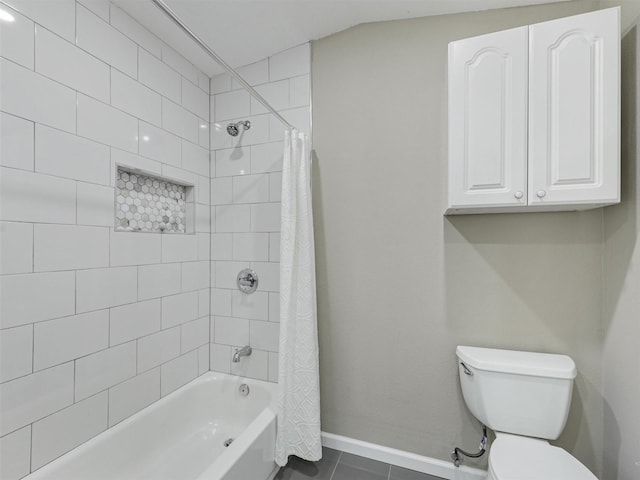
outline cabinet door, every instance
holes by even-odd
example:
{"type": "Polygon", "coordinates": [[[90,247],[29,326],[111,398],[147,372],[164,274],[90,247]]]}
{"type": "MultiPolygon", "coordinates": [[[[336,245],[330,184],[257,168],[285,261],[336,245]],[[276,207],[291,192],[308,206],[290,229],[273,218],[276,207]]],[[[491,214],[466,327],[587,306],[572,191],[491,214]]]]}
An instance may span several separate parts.
{"type": "Polygon", "coordinates": [[[556,20],[530,26],[530,63],[529,76],[530,92],[529,115],[529,205],[549,204],[614,203],[619,201],[619,10],[614,8],[556,20]]]}
{"type": "Polygon", "coordinates": [[[528,26],[452,42],[449,47],[449,209],[464,207],[526,205],[527,106],[528,26]]]}

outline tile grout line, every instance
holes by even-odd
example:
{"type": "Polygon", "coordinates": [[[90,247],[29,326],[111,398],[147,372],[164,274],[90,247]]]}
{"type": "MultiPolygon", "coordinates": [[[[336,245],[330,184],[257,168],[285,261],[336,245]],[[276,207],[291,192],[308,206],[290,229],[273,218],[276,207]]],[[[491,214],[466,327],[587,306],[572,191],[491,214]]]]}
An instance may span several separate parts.
{"type": "Polygon", "coordinates": [[[341,460],[344,452],[340,451],[340,453],[337,460],[335,464],[332,472],[330,476],[329,480],[332,480],[334,476],[337,469],[337,467],[341,460]]]}

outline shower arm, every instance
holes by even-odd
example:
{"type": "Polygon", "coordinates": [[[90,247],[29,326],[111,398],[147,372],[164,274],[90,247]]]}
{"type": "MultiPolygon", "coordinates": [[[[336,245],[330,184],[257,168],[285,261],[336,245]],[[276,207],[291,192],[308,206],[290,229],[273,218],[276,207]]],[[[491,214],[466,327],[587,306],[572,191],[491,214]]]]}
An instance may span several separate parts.
{"type": "Polygon", "coordinates": [[[150,0],[188,36],[195,42],[217,63],[222,67],[243,87],[259,102],[282,123],[289,129],[295,128],[286,120],[250,85],[240,75],[193,32],[177,15],[163,0],[150,0]]]}

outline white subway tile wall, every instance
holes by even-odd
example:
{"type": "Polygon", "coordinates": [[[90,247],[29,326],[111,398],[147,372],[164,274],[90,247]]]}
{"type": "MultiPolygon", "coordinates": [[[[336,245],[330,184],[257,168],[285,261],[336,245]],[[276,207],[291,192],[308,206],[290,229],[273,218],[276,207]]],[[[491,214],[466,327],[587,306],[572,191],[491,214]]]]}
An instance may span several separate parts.
{"type": "Polygon", "coordinates": [[[108,0],[64,0],[54,1],[6,0],[17,21],[3,25],[0,34],[0,198],[0,455],[0,477],[4,480],[20,478],[163,397],[210,368],[210,231],[211,177],[209,143],[209,78],[108,0]],[[116,173],[119,165],[195,186],[191,194],[198,231],[170,239],[165,234],[114,232],[116,173]]]}
{"type": "MultiPolygon", "coordinates": [[[[210,370],[258,378],[274,382],[278,381],[279,312],[280,208],[284,126],[226,73],[212,78],[210,83],[211,109],[210,141],[212,158],[211,181],[211,323],[210,370]],[[258,290],[249,296],[236,289],[236,274],[245,267],[253,268],[259,276],[258,290]],[[234,138],[226,133],[227,124],[239,120],[249,120],[252,127],[234,138]],[[243,357],[240,363],[231,363],[235,348],[250,344],[254,350],[250,357],[243,357]]],[[[258,62],[239,68],[238,72],[280,113],[300,130],[310,133],[310,45],[304,44],[258,62]]]]}

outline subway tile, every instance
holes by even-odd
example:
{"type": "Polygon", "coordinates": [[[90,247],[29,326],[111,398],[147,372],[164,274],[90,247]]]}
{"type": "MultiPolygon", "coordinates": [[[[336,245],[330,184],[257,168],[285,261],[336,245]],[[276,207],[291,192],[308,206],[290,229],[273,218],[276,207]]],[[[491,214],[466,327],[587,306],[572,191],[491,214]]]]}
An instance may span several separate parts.
{"type": "Polygon", "coordinates": [[[139,154],[148,157],[163,163],[167,163],[176,166],[180,166],[181,162],[181,140],[176,136],[161,129],[141,121],[139,125],[139,133],[140,137],[139,142],[139,154]]]}
{"type": "Polygon", "coordinates": [[[281,204],[279,203],[273,203],[251,204],[251,231],[256,232],[280,232],[281,212],[281,204]]]}
{"type": "Polygon", "coordinates": [[[173,264],[164,264],[143,266],[139,267],[138,298],[142,300],[180,293],[181,285],[181,265],[177,263],[173,264]]]}
{"type": "Polygon", "coordinates": [[[190,234],[167,234],[161,236],[162,240],[162,263],[197,261],[198,259],[198,247],[196,235],[190,234]]]}
{"type": "Polygon", "coordinates": [[[231,204],[233,201],[233,182],[232,177],[224,177],[220,178],[215,178],[211,179],[211,201],[212,205],[220,205],[231,204]]]}
{"type": "Polygon", "coordinates": [[[73,379],[74,366],[72,361],[64,364],[4,383],[0,385],[0,407],[1,411],[0,420],[0,436],[4,435],[53,413],[73,403],[73,379]]]}
{"type": "Polygon", "coordinates": [[[179,74],[163,62],[144,50],[140,49],[139,54],[139,81],[162,95],[171,99],[176,102],[180,102],[181,96],[181,78],[179,74]]]}
{"type": "Polygon", "coordinates": [[[31,222],[56,223],[63,223],[72,224],[76,222],[76,183],[70,180],[13,169],[2,168],[0,175],[0,219],[31,222]]]}
{"type": "Polygon", "coordinates": [[[272,322],[264,321],[251,320],[249,325],[250,333],[250,339],[249,344],[254,348],[271,352],[278,352],[279,348],[279,340],[280,324],[272,322]]]}
{"type": "Polygon", "coordinates": [[[211,77],[210,82],[210,94],[213,95],[218,93],[229,92],[232,88],[232,81],[231,76],[227,73],[223,73],[211,77]]]}
{"type": "Polygon", "coordinates": [[[109,77],[109,66],[83,50],[38,25],[35,29],[35,68],[37,72],[56,81],[104,102],[108,102],[110,90],[109,77]]]}
{"type": "Polygon", "coordinates": [[[16,11],[12,9],[11,13],[15,20],[9,24],[5,22],[0,30],[0,56],[13,61],[31,70],[34,68],[34,22],[16,11]]]}
{"type": "Polygon", "coordinates": [[[283,142],[272,142],[251,146],[251,173],[256,174],[261,173],[278,172],[282,171],[283,153],[283,142]]]}
{"type": "Polygon", "coordinates": [[[77,271],[76,276],[77,283],[76,304],[77,312],[83,312],[116,306],[136,302],[136,293],[137,274],[136,267],[120,267],[77,271]]]}
{"type": "Polygon", "coordinates": [[[268,293],[257,291],[250,295],[246,295],[238,290],[232,290],[232,312],[234,317],[245,318],[256,320],[268,320],[268,293]]]}
{"type": "Polygon", "coordinates": [[[35,423],[32,428],[32,455],[31,462],[32,470],[37,469],[99,434],[108,428],[108,392],[104,392],[79,402],[65,409],[35,423]]]}
{"type": "Polygon", "coordinates": [[[198,317],[198,292],[194,291],[186,293],[164,297],[162,299],[162,329],[166,329],[178,325],[194,320],[198,317]]]}
{"type": "Polygon", "coordinates": [[[210,213],[210,205],[195,204],[195,221],[196,231],[199,232],[209,234],[211,230],[210,213]]]}
{"type": "Polygon", "coordinates": [[[246,268],[249,268],[249,262],[239,262],[217,261],[213,264],[212,273],[216,283],[212,282],[216,288],[237,289],[237,276],[240,271],[246,268]]]}
{"type": "Polygon", "coordinates": [[[210,149],[210,144],[209,123],[201,120],[199,121],[198,144],[202,147],[208,150],[210,149]]]}
{"type": "Polygon", "coordinates": [[[269,202],[269,177],[265,174],[259,175],[249,175],[233,177],[233,204],[250,203],[254,203],[269,202]]]}
{"type": "Polygon", "coordinates": [[[113,387],[109,391],[109,427],[113,426],[128,417],[136,413],[160,398],[160,369],[159,367],[144,373],[113,387]]]}
{"type": "Polygon", "coordinates": [[[33,371],[33,325],[26,325],[24,326],[0,330],[0,383],[8,381],[29,374],[33,371]]]}
{"type": "Polygon", "coordinates": [[[157,126],[161,126],[161,111],[162,107],[160,95],[142,84],[117,70],[111,68],[111,105],[120,109],[134,116],[157,126]]]}
{"type": "Polygon", "coordinates": [[[269,234],[263,233],[233,233],[233,260],[250,261],[267,261],[269,256],[269,234]]]}
{"type": "Polygon", "coordinates": [[[225,289],[211,288],[210,309],[210,315],[231,316],[232,290],[225,289]]]}
{"type": "Polygon", "coordinates": [[[110,13],[109,9],[110,1],[108,0],[78,0],[78,3],[82,4],[86,8],[107,22],[109,22],[110,18],[110,13]]]}
{"type": "Polygon", "coordinates": [[[201,316],[209,315],[210,311],[210,289],[209,288],[198,291],[198,315],[201,316]]]}
{"type": "Polygon", "coordinates": [[[111,308],[110,311],[110,345],[112,346],[120,344],[157,332],[161,329],[161,299],[154,299],[111,308]]]}
{"type": "Polygon", "coordinates": [[[198,75],[198,85],[200,89],[204,91],[208,96],[209,93],[209,84],[210,80],[209,76],[205,73],[199,70],[198,75]]]}
{"type": "Polygon", "coordinates": [[[135,20],[111,2],[110,7],[110,21],[111,25],[142,47],[154,55],[159,58],[161,55],[162,41],[157,37],[135,20]]]}
{"type": "Polygon", "coordinates": [[[187,292],[200,289],[209,288],[209,261],[199,261],[197,262],[187,262],[182,264],[182,291],[187,292]]]}
{"type": "Polygon", "coordinates": [[[192,351],[166,363],[161,366],[161,396],[164,396],[179,388],[194,379],[198,376],[198,354],[196,350],[192,351]]]}
{"type": "Polygon", "coordinates": [[[233,234],[229,233],[215,233],[211,235],[211,260],[233,260],[233,234]]]}
{"type": "Polygon", "coordinates": [[[214,117],[215,121],[231,120],[240,117],[246,117],[250,115],[250,96],[248,92],[243,89],[214,95],[215,97],[215,108],[214,117]]]}
{"type": "Polygon", "coordinates": [[[0,59],[0,95],[2,99],[2,110],[8,113],[70,132],[76,132],[76,92],[71,89],[32,71],[4,59],[0,59]]]}
{"type": "Polygon", "coordinates": [[[196,202],[203,204],[210,206],[210,188],[211,180],[208,174],[205,176],[201,176],[198,178],[197,189],[197,197],[196,202]]]}
{"type": "Polygon", "coordinates": [[[196,320],[182,324],[181,329],[181,352],[184,353],[209,343],[209,317],[205,316],[196,320]]]}
{"type": "MultiPolygon", "coordinates": [[[[289,79],[269,83],[256,87],[255,90],[277,111],[278,111],[290,108],[290,104],[289,79]]],[[[251,99],[251,115],[255,115],[259,114],[268,113],[268,110],[259,102],[253,97],[251,99]]]]}
{"type": "Polygon", "coordinates": [[[197,351],[198,353],[198,375],[202,375],[207,372],[210,368],[210,362],[209,358],[210,348],[209,342],[199,347],[197,351]]]}
{"type": "Polygon", "coordinates": [[[211,341],[218,344],[235,345],[248,345],[250,341],[250,336],[249,321],[248,319],[217,316],[213,317],[214,327],[211,333],[211,341]]]}
{"type": "Polygon", "coordinates": [[[123,112],[84,95],[78,94],[77,110],[78,128],[78,135],[121,149],[136,153],[138,149],[138,123],[137,119],[123,112]]]}
{"type": "Polygon", "coordinates": [[[210,248],[211,238],[210,240],[211,234],[209,233],[196,233],[198,249],[198,261],[206,261],[210,260],[210,248]]]}
{"type": "MultiPolygon", "coordinates": [[[[269,81],[268,77],[269,73],[268,58],[260,61],[245,65],[237,68],[236,71],[244,80],[252,86],[261,85],[266,83],[269,81]]],[[[232,78],[232,83],[231,88],[234,90],[242,88],[239,82],[232,78]]]]}
{"type": "Polygon", "coordinates": [[[307,108],[310,104],[310,75],[309,74],[296,77],[290,79],[290,107],[292,108],[305,106],[307,108]]]}
{"type": "Polygon", "coordinates": [[[269,233],[269,262],[280,262],[280,244],[281,240],[280,237],[280,233],[269,233]]]}
{"type": "Polygon", "coordinates": [[[0,243],[0,275],[33,272],[33,225],[25,223],[4,222],[0,222],[0,235],[2,239],[0,243]]]}
{"type": "Polygon", "coordinates": [[[247,232],[251,231],[251,213],[253,205],[224,205],[215,207],[215,231],[218,233],[232,232],[236,233],[241,232],[247,232]]]}
{"type": "Polygon", "coordinates": [[[2,112],[0,112],[0,165],[19,169],[32,171],[34,168],[34,123],[2,112]]]}
{"type": "Polygon", "coordinates": [[[251,128],[245,131],[231,142],[236,145],[248,146],[258,144],[265,143],[270,141],[269,124],[269,120],[272,115],[270,114],[262,114],[258,115],[254,115],[244,119],[251,121],[251,128]]]}
{"type": "Polygon", "coordinates": [[[75,402],[81,400],[118,384],[136,375],[136,342],[132,341],[112,348],[109,348],[77,360],[75,364],[75,402]]]}
{"type": "Polygon", "coordinates": [[[28,18],[61,36],[70,42],[74,42],[75,38],[75,23],[76,19],[75,4],[75,0],[59,0],[55,2],[45,1],[21,0],[11,0],[7,3],[28,18]]]}
{"type": "Polygon", "coordinates": [[[36,125],[35,132],[35,168],[36,172],[105,185],[109,185],[110,181],[109,175],[110,171],[110,152],[107,146],[55,129],[40,125],[36,125]]]}
{"type": "Polygon", "coordinates": [[[180,327],[175,327],[168,330],[164,330],[139,339],[137,347],[138,362],[137,369],[139,373],[150,369],[179,356],[180,352],[180,327]]]}
{"type": "Polygon", "coordinates": [[[194,83],[198,83],[198,69],[185,58],[170,47],[163,43],[162,48],[162,61],[188,79],[194,83]]]}
{"type": "Polygon", "coordinates": [[[225,373],[230,373],[231,365],[231,347],[227,345],[223,345],[212,343],[210,346],[210,370],[213,371],[225,373]]]}
{"type": "Polygon", "coordinates": [[[34,271],[55,271],[107,267],[109,263],[109,230],[104,227],[95,227],[71,225],[51,225],[35,224],[34,229],[34,271]]]}
{"type": "Polygon", "coordinates": [[[117,30],[100,18],[82,6],[77,7],[77,20],[76,43],[79,47],[98,57],[112,66],[132,77],[137,78],[138,59],[137,52],[137,45],[117,30]]]}
{"type": "Polygon", "coordinates": [[[280,322],[280,296],[279,292],[269,292],[269,309],[268,316],[270,322],[280,322]]]}
{"type": "MultiPolygon", "coordinates": [[[[165,178],[187,186],[195,186],[198,182],[198,175],[192,172],[179,168],[168,165],[162,165],[162,174],[165,178]]],[[[187,203],[192,202],[195,200],[193,189],[187,189],[186,196],[187,203]]]]}
{"type": "Polygon", "coordinates": [[[160,263],[161,257],[161,234],[147,234],[127,232],[120,232],[110,231],[110,258],[111,266],[138,265],[160,263]]]}
{"type": "Polygon", "coordinates": [[[271,82],[292,77],[294,77],[310,73],[310,43],[305,43],[289,49],[269,57],[269,81],[271,82]]]}
{"type": "MultiPolygon", "coordinates": [[[[138,170],[146,174],[155,175],[162,175],[162,164],[156,161],[128,152],[113,148],[111,148],[111,172],[110,176],[111,186],[115,186],[116,172],[117,166],[123,166],[132,169],[138,170]]],[[[143,130],[143,122],[140,122],[140,129],[143,130]]],[[[179,163],[179,158],[177,160],[179,163]]]]}
{"type": "Polygon", "coordinates": [[[279,379],[279,354],[276,352],[268,352],[268,381],[278,383],[279,379]]]}
{"type": "Polygon", "coordinates": [[[183,140],[182,141],[182,168],[189,171],[196,173],[203,176],[209,177],[209,151],[193,143],[183,140]]]}
{"type": "Polygon", "coordinates": [[[33,367],[35,371],[42,370],[101,350],[108,347],[109,325],[109,315],[107,309],[95,312],[87,313],[38,323],[34,324],[33,341],[33,348],[34,352],[33,367]]]}
{"type": "MultiPolygon", "coordinates": [[[[283,117],[291,124],[300,131],[310,136],[310,111],[308,107],[297,108],[288,110],[281,112],[283,117]]],[[[270,131],[272,135],[271,141],[281,140],[284,135],[284,129],[279,121],[274,117],[270,117],[270,131]]]]}
{"type": "MultiPolygon", "coordinates": [[[[255,349],[253,349],[251,356],[242,357],[240,362],[236,363],[231,363],[230,373],[234,375],[268,381],[268,352],[255,349]]],[[[232,353],[234,350],[232,347],[232,353]]]]}
{"type": "MultiPolygon", "coordinates": [[[[233,137],[229,135],[226,129],[228,122],[222,121],[220,122],[210,123],[209,133],[210,147],[212,151],[220,149],[229,148],[233,146],[233,137]]],[[[212,98],[211,104],[213,105],[213,101],[214,97],[212,95],[211,100],[212,98]]],[[[213,113],[214,108],[212,105],[211,110],[213,113]]]]}
{"type": "Polygon", "coordinates": [[[75,295],[75,272],[55,272],[49,273],[5,276],[0,283],[1,294],[0,299],[0,316],[2,323],[2,329],[69,315],[75,313],[74,299],[75,295]],[[38,301],[34,302],[35,297],[38,301]]]}
{"type": "Polygon", "coordinates": [[[4,480],[17,480],[25,476],[30,473],[31,445],[31,427],[30,425],[0,438],[0,477],[4,480]]]}
{"type": "Polygon", "coordinates": [[[206,93],[196,85],[183,77],[182,82],[182,106],[200,118],[208,122],[209,118],[209,95],[206,93]]]}
{"type": "Polygon", "coordinates": [[[279,291],[279,285],[280,275],[279,270],[280,264],[273,262],[251,262],[251,268],[255,270],[260,279],[259,286],[259,291],[268,291],[275,292],[279,291]]]}
{"type": "Polygon", "coordinates": [[[162,97],[162,127],[166,130],[175,134],[194,143],[198,143],[199,139],[199,128],[200,123],[197,117],[192,113],[168,99],[162,97]]]}
{"type": "Polygon", "coordinates": [[[78,182],[77,187],[77,221],[78,225],[90,225],[112,227],[114,224],[114,188],[110,187],[105,187],[93,184],[78,182]]]}
{"type": "Polygon", "coordinates": [[[269,173],[269,202],[280,202],[282,197],[282,172],[269,173]]]}

